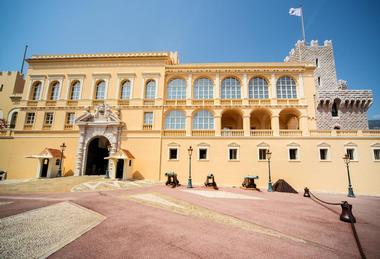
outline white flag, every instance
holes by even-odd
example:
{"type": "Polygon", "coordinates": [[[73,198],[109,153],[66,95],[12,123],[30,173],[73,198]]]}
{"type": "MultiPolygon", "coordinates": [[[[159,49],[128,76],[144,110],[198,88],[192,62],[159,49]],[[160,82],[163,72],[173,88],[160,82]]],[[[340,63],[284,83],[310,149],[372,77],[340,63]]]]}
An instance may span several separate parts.
{"type": "Polygon", "coordinates": [[[297,16],[301,16],[302,14],[302,8],[290,8],[289,13],[290,15],[297,16]]]}

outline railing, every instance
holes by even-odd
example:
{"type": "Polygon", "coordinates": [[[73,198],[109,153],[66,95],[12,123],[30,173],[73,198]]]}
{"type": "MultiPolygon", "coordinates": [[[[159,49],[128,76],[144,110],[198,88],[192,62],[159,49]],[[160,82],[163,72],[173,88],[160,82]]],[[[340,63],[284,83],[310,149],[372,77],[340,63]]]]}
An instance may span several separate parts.
{"type": "Polygon", "coordinates": [[[186,130],[164,130],[163,132],[163,136],[185,136],[186,134],[186,130]]]}
{"type": "Polygon", "coordinates": [[[280,105],[297,105],[299,104],[299,100],[297,99],[277,99],[277,104],[280,105]]]}
{"type": "Polygon", "coordinates": [[[97,105],[104,104],[104,100],[93,100],[92,104],[95,105],[97,105]]]}
{"type": "Polygon", "coordinates": [[[337,136],[356,136],[358,135],[358,131],[356,130],[336,130],[337,136]]]}
{"type": "Polygon", "coordinates": [[[144,131],[148,131],[152,130],[152,125],[150,124],[145,124],[144,126],[143,124],[143,129],[144,131]]]}
{"type": "Polygon", "coordinates": [[[239,136],[244,136],[244,130],[238,129],[229,129],[225,130],[222,130],[221,132],[221,136],[234,136],[232,137],[239,136]]]}
{"type": "Polygon", "coordinates": [[[380,136],[380,130],[363,130],[362,133],[363,136],[380,136]]]}
{"type": "Polygon", "coordinates": [[[300,130],[280,130],[280,136],[302,136],[302,131],[300,130]]]}
{"type": "Polygon", "coordinates": [[[55,106],[56,105],[56,101],[54,100],[47,100],[46,102],[46,106],[55,106]]]}
{"type": "Polygon", "coordinates": [[[212,105],[214,104],[214,100],[212,99],[204,99],[198,100],[198,99],[196,100],[192,100],[192,104],[195,105],[207,106],[212,105]]]}
{"type": "Polygon", "coordinates": [[[25,124],[24,127],[25,130],[29,130],[32,129],[33,125],[31,124],[25,124]]]}
{"type": "Polygon", "coordinates": [[[65,124],[64,126],[64,130],[72,130],[73,128],[73,124],[65,124]]]}
{"type": "Polygon", "coordinates": [[[153,99],[144,99],[143,104],[146,105],[154,105],[155,104],[155,100],[153,99]]]}
{"type": "Polygon", "coordinates": [[[8,129],[2,129],[4,130],[0,130],[0,136],[8,136],[9,135],[10,136],[12,131],[8,129]]]}
{"type": "Polygon", "coordinates": [[[39,101],[33,100],[27,102],[27,106],[37,106],[38,102],[39,101]]]}
{"type": "Polygon", "coordinates": [[[310,130],[310,136],[330,136],[332,135],[332,131],[330,130],[310,130]]]}
{"type": "Polygon", "coordinates": [[[78,101],[76,100],[67,100],[66,104],[67,102],[67,106],[77,106],[78,105],[78,101]]]}
{"type": "Polygon", "coordinates": [[[130,102],[130,100],[124,99],[122,100],[118,100],[118,104],[121,105],[128,106],[130,102]]]}
{"type": "Polygon", "coordinates": [[[48,124],[44,124],[46,125],[43,125],[42,129],[45,130],[50,130],[52,126],[53,125],[48,124]]]}
{"type": "Polygon", "coordinates": [[[250,132],[250,136],[273,136],[273,130],[251,130],[250,132]]]}
{"type": "Polygon", "coordinates": [[[186,105],[186,100],[180,99],[182,100],[165,100],[165,105],[175,106],[180,105],[180,106],[185,105],[186,105]]]}
{"type": "Polygon", "coordinates": [[[222,99],[221,102],[222,105],[240,105],[242,104],[242,100],[240,99],[222,99]]]}
{"type": "Polygon", "coordinates": [[[206,130],[192,130],[192,136],[215,136],[215,130],[210,130],[204,129],[206,130]]]}
{"type": "Polygon", "coordinates": [[[270,99],[250,99],[249,102],[250,105],[270,105],[271,103],[270,99]]]}

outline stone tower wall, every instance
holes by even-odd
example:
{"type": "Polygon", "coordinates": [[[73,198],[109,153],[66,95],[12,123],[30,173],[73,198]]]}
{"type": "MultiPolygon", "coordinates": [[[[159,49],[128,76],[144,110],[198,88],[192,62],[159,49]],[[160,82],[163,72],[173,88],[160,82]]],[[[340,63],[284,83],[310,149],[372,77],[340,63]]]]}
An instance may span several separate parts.
{"type": "Polygon", "coordinates": [[[368,129],[367,111],[372,102],[372,91],[368,90],[362,90],[358,91],[352,90],[347,90],[347,82],[342,80],[337,81],[335,62],[334,58],[332,42],[327,40],[325,41],[323,46],[319,46],[318,41],[312,40],[309,46],[302,41],[297,42],[294,49],[291,50],[289,54],[285,59],[286,62],[291,62],[312,63],[316,65],[314,73],[314,78],[316,93],[316,120],[318,129],[331,129],[338,128],[344,130],[368,129]],[[334,102],[336,102],[338,109],[338,116],[333,117],[331,111],[334,102]]]}

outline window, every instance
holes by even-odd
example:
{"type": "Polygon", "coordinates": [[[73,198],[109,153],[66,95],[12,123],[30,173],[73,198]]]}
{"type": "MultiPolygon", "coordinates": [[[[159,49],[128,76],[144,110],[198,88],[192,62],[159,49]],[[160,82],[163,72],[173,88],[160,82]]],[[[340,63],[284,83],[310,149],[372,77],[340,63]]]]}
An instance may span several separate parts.
{"type": "Polygon", "coordinates": [[[17,120],[18,112],[14,112],[11,117],[10,126],[11,130],[13,128],[15,128],[17,120]]]}
{"type": "Polygon", "coordinates": [[[355,150],[356,152],[355,148],[346,148],[346,154],[348,155],[349,159],[353,161],[357,160],[356,158],[356,154],[355,150]]]}
{"type": "Polygon", "coordinates": [[[75,120],[75,113],[71,112],[68,112],[66,115],[66,125],[73,125],[75,120]]]}
{"type": "Polygon", "coordinates": [[[373,149],[374,160],[376,161],[380,161],[380,149],[373,149]]]}
{"type": "Polygon", "coordinates": [[[256,99],[264,99],[269,98],[268,91],[268,85],[265,79],[259,77],[255,77],[249,81],[249,98],[251,99],[255,98],[256,99]]]}
{"type": "Polygon", "coordinates": [[[258,156],[260,157],[258,157],[260,161],[267,160],[266,153],[268,149],[266,148],[259,148],[258,151],[258,156]]]}
{"type": "Polygon", "coordinates": [[[54,117],[54,114],[51,112],[47,112],[46,114],[45,112],[45,117],[44,124],[47,125],[52,125],[54,117]]]}
{"type": "Polygon", "coordinates": [[[185,116],[183,112],[178,110],[173,110],[167,113],[165,120],[165,128],[168,129],[185,129],[185,116]]]}
{"type": "Polygon", "coordinates": [[[239,80],[236,80],[238,79],[231,77],[227,77],[229,78],[225,78],[222,82],[222,91],[221,98],[224,99],[240,99],[241,97],[241,89],[239,80]]]}
{"type": "Polygon", "coordinates": [[[95,99],[96,99],[100,100],[105,99],[105,90],[106,84],[105,86],[105,81],[99,81],[96,86],[96,92],[95,99]]]}
{"type": "Polygon", "coordinates": [[[172,100],[181,99],[185,99],[186,97],[186,84],[185,80],[181,79],[173,79],[175,80],[171,80],[168,85],[168,91],[167,98],[172,100]]]}
{"type": "Polygon", "coordinates": [[[329,152],[328,148],[319,148],[319,158],[321,161],[325,161],[329,160],[329,154],[328,150],[329,152]]]}
{"type": "Polygon", "coordinates": [[[332,117],[338,117],[338,110],[336,102],[334,102],[332,106],[332,108],[331,113],[332,117]]]}
{"type": "Polygon", "coordinates": [[[194,83],[194,98],[197,99],[212,99],[213,97],[213,81],[207,78],[198,78],[200,79],[196,79],[194,83]]]}
{"type": "Polygon", "coordinates": [[[319,87],[321,84],[321,78],[319,77],[317,78],[318,84],[319,87]]]}
{"type": "Polygon", "coordinates": [[[79,99],[80,91],[80,82],[78,81],[74,81],[71,86],[70,93],[70,99],[73,100],[77,100],[79,99]]]}
{"type": "Polygon", "coordinates": [[[121,92],[121,94],[120,98],[124,100],[126,99],[130,99],[131,83],[129,80],[127,80],[122,83],[121,92]]]}
{"type": "Polygon", "coordinates": [[[41,87],[41,82],[38,82],[34,84],[32,88],[32,92],[31,99],[34,100],[38,100],[40,99],[41,87]]]}
{"type": "Polygon", "coordinates": [[[289,148],[289,160],[299,160],[298,148],[289,148]]]}
{"type": "Polygon", "coordinates": [[[297,98],[296,87],[295,81],[291,78],[286,76],[278,79],[276,84],[277,92],[277,98],[282,99],[288,99],[297,98]]]}
{"type": "Polygon", "coordinates": [[[228,151],[228,159],[234,161],[234,160],[237,161],[238,159],[238,148],[229,148],[228,151]]]}
{"type": "Polygon", "coordinates": [[[201,160],[208,160],[208,149],[206,148],[199,148],[199,155],[198,159],[201,160]]]}
{"type": "Polygon", "coordinates": [[[3,84],[1,84],[0,88],[0,92],[3,91],[3,84]]]}
{"type": "Polygon", "coordinates": [[[146,84],[145,94],[145,98],[148,99],[154,99],[156,95],[156,84],[154,80],[149,80],[146,84]]]}
{"type": "Polygon", "coordinates": [[[50,93],[49,100],[58,100],[59,94],[59,82],[56,81],[51,84],[51,89],[50,93]]]}
{"type": "Polygon", "coordinates": [[[207,110],[199,110],[195,115],[193,119],[193,129],[214,129],[214,118],[212,113],[207,110]]]}
{"type": "Polygon", "coordinates": [[[178,160],[178,148],[169,148],[169,160],[178,160]]]}
{"type": "Polygon", "coordinates": [[[320,68],[319,67],[319,59],[317,57],[315,61],[316,67],[320,68]]]}
{"type": "Polygon", "coordinates": [[[153,112],[145,112],[144,115],[144,125],[153,125],[153,112]]]}
{"type": "Polygon", "coordinates": [[[56,159],[56,161],[55,165],[58,166],[60,165],[60,159],[56,159]]]}
{"type": "Polygon", "coordinates": [[[28,112],[26,116],[26,120],[25,124],[30,125],[32,125],[34,122],[35,117],[35,113],[33,112],[29,113],[28,112]]]}

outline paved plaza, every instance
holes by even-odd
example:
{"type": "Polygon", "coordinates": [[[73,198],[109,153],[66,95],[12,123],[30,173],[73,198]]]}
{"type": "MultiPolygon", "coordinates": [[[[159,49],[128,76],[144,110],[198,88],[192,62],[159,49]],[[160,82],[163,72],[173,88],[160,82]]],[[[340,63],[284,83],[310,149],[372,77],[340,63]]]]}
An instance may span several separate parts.
{"type": "MultiPolygon", "coordinates": [[[[189,189],[183,186],[171,188],[159,183],[145,180],[135,181],[120,181],[106,180],[100,177],[66,177],[60,179],[17,181],[0,184],[0,258],[35,258],[39,257],[64,258],[360,258],[350,224],[339,221],[340,207],[321,204],[300,194],[276,193],[261,192],[237,188],[221,187],[218,191],[201,187],[189,189]]],[[[380,221],[378,216],[380,212],[380,201],[378,197],[360,196],[354,199],[339,194],[316,194],[322,199],[332,202],[347,200],[353,205],[353,212],[357,220],[356,228],[367,258],[380,258],[380,221]]]]}

